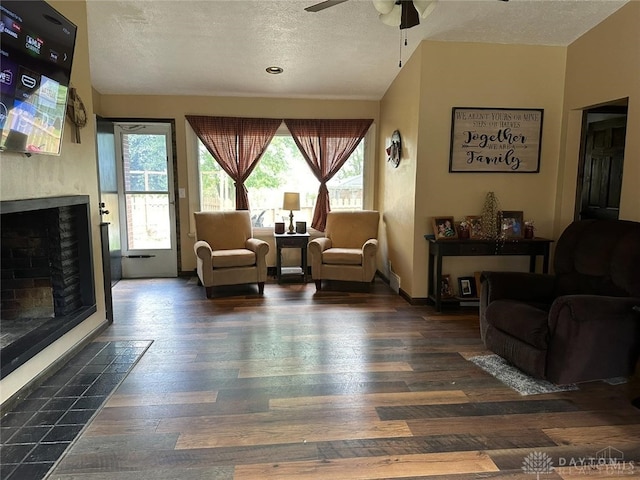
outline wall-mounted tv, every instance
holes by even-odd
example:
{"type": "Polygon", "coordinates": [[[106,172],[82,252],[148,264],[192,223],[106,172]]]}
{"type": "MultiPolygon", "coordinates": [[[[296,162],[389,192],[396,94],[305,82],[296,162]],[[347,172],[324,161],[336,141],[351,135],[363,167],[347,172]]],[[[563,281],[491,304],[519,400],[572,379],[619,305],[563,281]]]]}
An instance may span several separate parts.
{"type": "Polygon", "coordinates": [[[68,90],[77,30],[76,26],[43,0],[2,0],[0,7],[1,24],[0,39],[0,125],[1,131],[0,150],[55,155],[60,154],[68,90]]]}

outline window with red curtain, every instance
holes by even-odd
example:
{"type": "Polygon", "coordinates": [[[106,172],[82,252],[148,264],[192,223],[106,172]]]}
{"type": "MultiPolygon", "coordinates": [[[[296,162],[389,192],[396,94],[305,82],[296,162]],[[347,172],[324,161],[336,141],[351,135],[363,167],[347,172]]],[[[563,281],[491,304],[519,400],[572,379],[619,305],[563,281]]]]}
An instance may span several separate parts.
{"type": "Polygon", "coordinates": [[[329,192],[326,183],[335,176],[365,136],[373,121],[369,119],[285,119],[285,123],[307,162],[320,184],[311,226],[317,230],[324,231],[327,214],[331,209],[329,192]]]}

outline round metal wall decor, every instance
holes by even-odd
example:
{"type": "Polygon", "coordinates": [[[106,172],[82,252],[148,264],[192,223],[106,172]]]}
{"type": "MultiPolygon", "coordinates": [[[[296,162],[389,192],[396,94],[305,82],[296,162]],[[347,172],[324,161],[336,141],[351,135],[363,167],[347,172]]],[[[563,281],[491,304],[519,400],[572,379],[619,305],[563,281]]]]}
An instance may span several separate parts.
{"type": "Polygon", "coordinates": [[[401,156],[402,151],[400,131],[396,130],[392,133],[391,141],[391,145],[385,150],[388,156],[388,160],[393,166],[397,168],[399,164],[401,156]]]}

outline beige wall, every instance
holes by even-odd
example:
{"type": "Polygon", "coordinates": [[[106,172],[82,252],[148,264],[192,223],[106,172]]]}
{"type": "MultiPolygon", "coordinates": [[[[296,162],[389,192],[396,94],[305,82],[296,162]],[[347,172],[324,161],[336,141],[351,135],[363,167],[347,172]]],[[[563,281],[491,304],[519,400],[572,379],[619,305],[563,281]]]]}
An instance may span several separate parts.
{"type": "MultiPolygon", "coordinates": [[[[401,277],[402,289],[412,298],[427,297],[427,243],[423,235],[432,233],[431,218],[435,216],[453,216],[458,221],[469,215],[480,215],[487,192],[494,191],[504,210],[523,210],[526,218],[535,220],[540,236],[551,236],[558,163],[566,49],[558,47],[542,47],[424,41],[408,63],[416,70],[412,75],[420,81],[420,91],[402,87],[408,80],[398,76],[381,102],[381,125],[398,121],[393,104],[419,106],[419,120],[413,125],[416,145],[407,163],[415,163],[414,187],[416,196],[405,196],[402,189],[385,189],[386,202],[395,205],[395,212],[384,211],[389,223],[394,222],[397,212],[413,212],[412,229],[402,245],[389,244],[389,256],[401,259],[393,263],[402,267],[397,272],[401,277]],[[452,107],[462,107],[543,108],[544,112],[540,174],[483,173],[448,173],[452,107]]],[[[472,275],[474,271],[491,268],[522,269],[528,266],[526,258],[473,258],[447,258],[442,269],[453,277],[472,275]]]]}
{"type": "MultiPolygon", "coordinates": [[[[459,43],[423,42],[392,84],[381,101],[380,124],[381,146],[392,130],[396,128],[418,148],[405,150],[404,163],[410,165],[400,174],[383,170],[384,159],[380,158],[380,180],[378,194],[387,226],[413,226],[413,237],[392,234],[389,227],[382,257],[392,259],[395,271],[401,276],[401,287],[411,298],[425,298],[427,293],[427,243],[422,235],[432,232],[431,217],[450,215],[461,221],[465,215],[479,214],[487,192],[494,191],[503,209],[524,211],[525,218],[535,220],[538,236],[556,238],[573,218],[583,109],[628,97],[627,137],[620,218],[640,220],[640,137],[631,133],[640,131],[640,8],[640,2],[630,2],[567,48],[459,43]],[[451,109],[456,107],[544,108],[544,117],[540,172],[536,174],[453,174],[448,172],[451,120],[451,109]],[[405,120],[414,117],[415,104],[419,104],[418,118],[408,126],[405,120]],[[415,190],[415,199],[405,195],[405,190],[415,190]],[[412,87],[417,80],[421,86],[418,94],[412,87]],[[413,217],[406,221],[407,213],[413,217]]],[[[527,268],[527,258],[470,257],[445,259],[443,270],[454,278],[485,269],[523,270],[527,268]]]]}
{"type": "Polygon", "coordinates": [[[95,133],[89,65],[86,11],[84,2],[51,1],[50,4],[78,26],[78,32],[71,81],[82,99],[90,119],[89,123],[81,132],[81,144],[72,143],[69,123],[65,126],[63,143],[60,156],[50,156],[34,155],[27,157],[21,154],[1,153],[0,198],[6,200],[82,194],[90,196],[91,208],[91,221],[97,304],[98,311],[92,316],[31,360],[0,381],[0,404],[5,401],[76,344],[105,322],[104,292],[102,286],[102,266],[100,252],[97,177],[95,149],[95,133]]]}
{"type": "Polygon", "coordinates": [[[401,289],[406,292],[413,292],[413,277],[409,274],[413,269],[414,251],[416,244],[413,234],[415,227],[417,154],[419,141],[420,107],[421,62],[420,45],[410,60],[405,64],[381,101],[381,112],[379,133],[378,160],[378,198],[382,221],[379,243],[379,269],[389,278],[388,261],[390,261],[393,272],[401,276],[401,289]],[[387,161],[386,149],[390,144],[392,133],[396,130],[400,131],[402,143],[402,153],[400,162],[397,168],[387,161]]]}
{"type": "Polygon", "coordinates": [[[562,168],[558,180],[559,185],[556,214],[556,233],[560,232],[573,218],[575,205],[576,181],[579,156],[582,115],[583,109],[628,97],[627,135],[626,139],[620,211],[620,218],[640,221],[640,135],[640,49],[640,2],[630,2],[568,47],[563,124],[563,134],[566,146],[562,153],[562,168]]]}
{"type": "Polygon", "coordinates": [[[178,186],[186,190],[187,198],[179,199],[181,258],[181,271],[192,271],[195,267],[195,257],[193,251],[194,240],[191,235],[190,220],[197,203],[197,184],[193,178],[195,171],[189,165],[187,152],[191,147],[187,138],[185,114],[204,115],[285,118],[372,118],[376,129],[379,113],[379,103],[375,101],[351,101],[266,98],[216,97],[171,96],[124,96],[102,95],[96,93],[96,102],[100,105],[96,112],[105,118],[166,119],[175,119],[176,131],[178,186]]]}

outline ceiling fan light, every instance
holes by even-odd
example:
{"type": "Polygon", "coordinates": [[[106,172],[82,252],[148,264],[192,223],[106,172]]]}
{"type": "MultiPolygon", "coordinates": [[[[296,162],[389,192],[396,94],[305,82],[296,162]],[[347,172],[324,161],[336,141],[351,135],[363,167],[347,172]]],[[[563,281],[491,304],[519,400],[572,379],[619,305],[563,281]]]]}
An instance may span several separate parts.
{"type": "Polygon", "coordinates": [[[393,9],[395,5],[395,0],[373,0],[374,7],[375,7],[377,11],[381,14],[386,14],[390,13],[393,9]]]}
{"type": "Polygon", "coordinates": [[[394,5],[394,8],[388,13],[379,15],[380,20],[385,24],[391,26],[395,27],[400,26],[402,9],[400,5],[394,5]]]}
{"type": "Polygon", "coordinates": [[[416,9],[422,18],[426,18],[435,8],[437,4],[437,1],[425,0],[414,0],[413,2],[416,9]]]}

